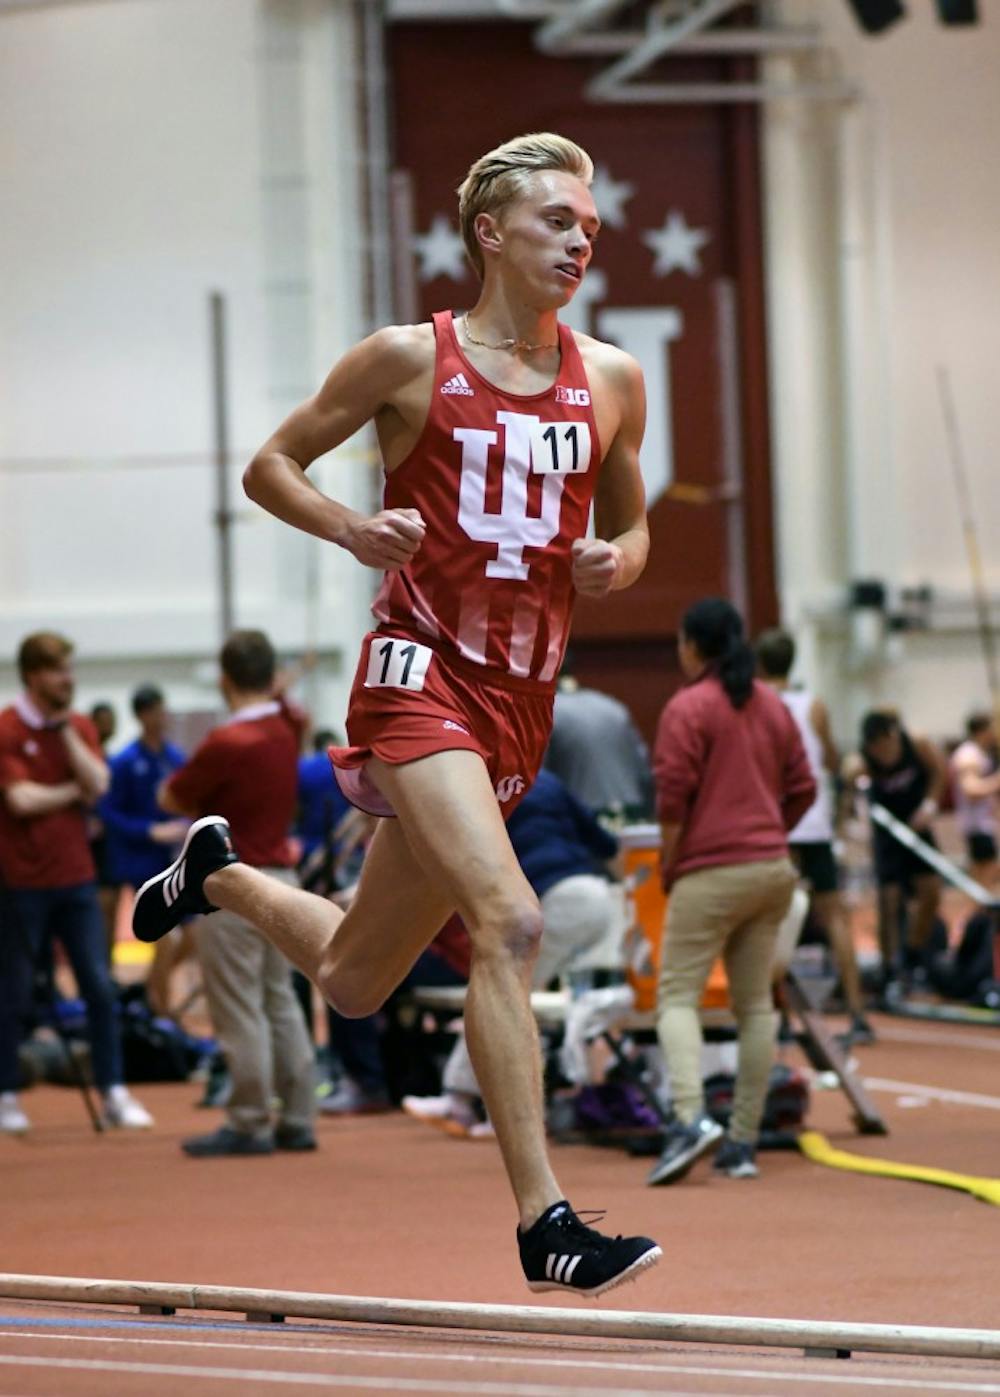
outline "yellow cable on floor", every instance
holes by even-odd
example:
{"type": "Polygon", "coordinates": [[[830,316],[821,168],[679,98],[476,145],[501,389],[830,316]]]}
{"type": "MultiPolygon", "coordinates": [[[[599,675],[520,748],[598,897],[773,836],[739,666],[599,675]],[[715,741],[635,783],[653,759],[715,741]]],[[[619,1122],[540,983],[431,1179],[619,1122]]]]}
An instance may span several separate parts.
{"type": "Polygon", "coordinates": [[[866,1157],[833,1148],[823,1134],[807,1130],[800,1134],[798,1141],[801,1151],[814,1162],[830,1167],[867,1174],[933,1184],[964,1191],[983,1201],[1000,1207],[1000,1179],[966,1175],[939,1169],[866,1157]]]}

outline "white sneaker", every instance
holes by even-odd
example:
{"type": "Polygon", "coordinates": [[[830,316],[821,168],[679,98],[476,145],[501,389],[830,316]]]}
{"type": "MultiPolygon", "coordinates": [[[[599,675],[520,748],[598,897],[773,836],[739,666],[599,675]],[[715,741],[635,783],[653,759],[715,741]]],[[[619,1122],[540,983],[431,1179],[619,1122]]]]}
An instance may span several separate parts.
{"type": "Polygon", "coordinates": [[[404,1096],[401,1102],[402,1109],[409,1115],[450,1135],[463,1138],[468,1137],[473,1126],[478,1123],[478,1118],[471,1106],[451,1092],[438,1096],[404,1096]]]}
{"type": "Polygon", "coordinates": [[[30,1128],[30,1121],[26,1115],[20,1107],[16,1093],[9,1092],[0,1094],[0,1133],[15,1134],[25,1134],[30,1128]]]}
{"type": "Polygon", "coordinates": [[[147,1129],[153,1126],[154,1120],[150,1114],[128,1091],[122,1084],[110,1088],[104,1095],[104,1121],[109,1126],[130,1129],[147,1129]]]}

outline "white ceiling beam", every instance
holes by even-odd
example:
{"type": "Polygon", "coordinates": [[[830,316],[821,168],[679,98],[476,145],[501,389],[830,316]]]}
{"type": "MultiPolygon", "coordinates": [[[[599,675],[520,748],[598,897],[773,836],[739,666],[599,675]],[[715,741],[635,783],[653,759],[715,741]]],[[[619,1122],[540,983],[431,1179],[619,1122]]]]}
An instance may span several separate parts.
{"type": "Polygon", "coordinates": [[[588,84],[587,94],[593,98],[605,99],[638,73],[643,71],[683,40],[702,30],[736,7],[740,0],[702,0],[699,4],[691,8],[679,18],[651,26],[642,42],[600,74],[588,84]]]}
{"type": "Polygon", "coordinates": [[[652,82],[622,85],[599,99],[606,102],[644,104],[688,104],[759,103],[775,101],[802,100],[843,103],[855,100],[859,94],[857,88],[846,82],[783,85],[748,82],[695,83],[652,82]]]}

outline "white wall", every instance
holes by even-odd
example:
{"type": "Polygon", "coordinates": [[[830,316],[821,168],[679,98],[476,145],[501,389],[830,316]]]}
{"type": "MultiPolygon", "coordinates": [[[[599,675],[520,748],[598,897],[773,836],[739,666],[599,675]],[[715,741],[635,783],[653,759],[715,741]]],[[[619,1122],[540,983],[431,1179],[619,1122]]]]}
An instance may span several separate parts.
{"type": "MultiPolygon", "coordinates": [[[[308,692],[326,720],[340,720],[370,582],[340,551],[298,538],[245,501],[238,480],[247,455],[296,402],[313,390],[341,350],[363,332],[362,140],[358,129],[358,71],[351,0],[130,0],[0,13],[0,569],[0,702],[17,687],[9,661],[22,634],[42,626],[64,630],[78,641],[82,702],[101,695],[121,701],[137,679],[161,678],[175,706],[200,708],[213,699],[210,662],[219,640],[207,293],[224,292],[229,317],[229,369],[237,624],[264,626],[285,653],[315,646],[325,659],[308,692]]],[[[362,441],[316,470],[350,500],[367,497],[372,469],[362,441]]]]}
{"type": "Polygon", "coordinates": [[[765,125],[768,264],[781,587],[785,616],[804,639],[804,673],[832,696],[841,735],[851,735],[859,710],[873,702],[896,703],[912,726],[943,736],[956,733],[967,709],[989,699],[972,606],[970,575],[935,378],[939,364],[950,374],[987,576],[1000,622],[1000,492],[995,461],[1000,435],[1000,169],[995,132],[1000,128],[1000,11],[981,3],[981,24],[969,29],[943,27],[930,3],[910,2],[908,18],[877,38],[862,35],[847,5],[783,0],[783,18],[792,23],[822,22],[829,49],[820,59],[772,60],[768,66],[775,81],[838,72],[859,89],[856,101],[842,105],[781,102],[768,108],[765,125]],[[882,578],[893,591],[928,582],[945,603],[931,611],[932,629],[872,646],[863,627],[851,634],[841,604],[846,581],[858,577],[882,578]]]}

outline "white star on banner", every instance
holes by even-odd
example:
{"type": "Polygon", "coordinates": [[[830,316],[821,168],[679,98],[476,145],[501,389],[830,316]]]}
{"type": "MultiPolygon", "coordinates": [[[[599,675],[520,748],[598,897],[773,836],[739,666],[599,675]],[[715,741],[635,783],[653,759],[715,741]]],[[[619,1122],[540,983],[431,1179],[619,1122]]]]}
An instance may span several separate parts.
{"type": "Polygon", "coordinates": [[[711,234],[705,229],[698,229],[688,226],[684,215],[671,209],[662,228],[643,233],[643,241],[657,253],[653,271],[655,275],[665,276],[674,270],[682,270],[692,277],[702,274],[699,251],[710,240],[711,234]]]}
{"type": "Polygon", "coordinates": [[[595,169],[591,190],[599,216],[606,225],[619,229],[625,227],[627,221],[623,208],[624,203],[632,197],[635,191],[634,185],[624,181],[615,181],[607,167],[599,164],[595,169]]]}
{"type": "Polygon", "coordinates": [[[459,282],[465,279],[467,272],[464,243],[446,215],[439,213],[434,216],[428,232],[414,235],[412,240],[413,248],[420,261],[419,277],[423,283],[442,275],[459,282]]]}

